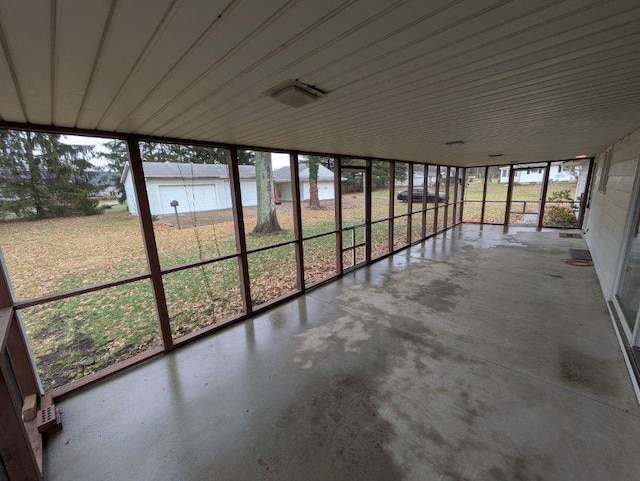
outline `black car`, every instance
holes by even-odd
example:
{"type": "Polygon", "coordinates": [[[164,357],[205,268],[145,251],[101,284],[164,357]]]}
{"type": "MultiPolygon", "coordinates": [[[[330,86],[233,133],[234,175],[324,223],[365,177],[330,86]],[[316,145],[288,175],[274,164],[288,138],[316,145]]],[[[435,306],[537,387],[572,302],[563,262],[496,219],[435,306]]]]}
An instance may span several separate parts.
{"type": "MultiPolygon", "coordinates": [[[[414,188],[412,194],[412,202],[423,202],[424,192],[423,188],[414,188]]],[[[435,203],[435,192],[430,189],[427,189],[426,196],[426,201],[429,203],[435,203]]],[[[408,195],[408,191],[405,190],[398,193],[396,198],[401,201],[406,202],[408,195]]],[[[439,202],[444,202],[446,197],[443,192],[439,192],[438,195],[439,202]]]]}

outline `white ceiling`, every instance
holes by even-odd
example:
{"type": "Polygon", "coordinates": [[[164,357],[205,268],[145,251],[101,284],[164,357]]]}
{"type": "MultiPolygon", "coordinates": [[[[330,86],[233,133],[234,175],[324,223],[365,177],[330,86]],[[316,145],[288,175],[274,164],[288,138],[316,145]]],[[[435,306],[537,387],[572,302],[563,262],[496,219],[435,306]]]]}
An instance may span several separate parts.
{"type": "Polygon", "coordinates": [[[0,0],[0,117],[6,122],[23,122],[280,148],[461,165],[475,165],[571,158],[578,154],[595,155],[608,144],[640,126],[640,0],[535,0],[398,0],[119,0],[0,0]],[[300,109],[283,106],[262,93],[288,79],[297,79],[328,92],[327,97],[300,109]],[[465,140],[465,145],[445,146],[444,141],[465,140]],[[492,153],[504,153],[498,160],[486,157],[492,153]]]}

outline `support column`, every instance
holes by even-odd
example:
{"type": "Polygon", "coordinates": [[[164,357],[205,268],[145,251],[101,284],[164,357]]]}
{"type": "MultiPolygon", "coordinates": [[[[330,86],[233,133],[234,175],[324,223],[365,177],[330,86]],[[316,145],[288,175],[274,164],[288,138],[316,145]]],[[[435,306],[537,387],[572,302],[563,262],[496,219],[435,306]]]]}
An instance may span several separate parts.
{"type": "Polygon", "coordinates": [[[295,244],[296,268],[296,278],[298,291],[305,292],[304,271],[304,260],[302,234],[301,203],[298,161],[298,157],[297,153],[290,153],[290,161],[293,210],[293,217],[295,244]]]}
{"type": "Polygon", "coordinates": [[[489,167],[485,165],[484,175],[483,192],[482,197],[481,212],[480,225],[484,224],[485,213],[486,199],[487,190],[488,176],[488,171],[489,167]]]}
{"type": "Polygon", "coordinates": [[[505,211],[504,228],[504,233],[507,233],[509,225],[510,220],[511,204],[515,172],[514,169],[514,165],[510,165],[509,177],[509,181],[507,194],[505,211]]]}
{"type": "Polygon", "coordinates": [[[156,308],[158,315],[164,351],[169,351],[173,349],[173,341],[171,333],[170,321],[163,284],[162,274],[150,210],[138,140],[136,136],[128,136],[126,140],[130,159],[130,163],[139,215],[147,259],[151,275],[151,279],[156,308]]]}
{"type": "Polygon", "coordinates": [[[250,280],[246,244],[246,236],[243,216],[237,148],[233,147],[227,150],[227,166],[231,189],[232,206],[236,245],[236,251],[239,253],[238,262],[240,286],[243,305],[243,309],[246,315],[251,315],[252,311],[252,307],[250,291],[250,280]]]}

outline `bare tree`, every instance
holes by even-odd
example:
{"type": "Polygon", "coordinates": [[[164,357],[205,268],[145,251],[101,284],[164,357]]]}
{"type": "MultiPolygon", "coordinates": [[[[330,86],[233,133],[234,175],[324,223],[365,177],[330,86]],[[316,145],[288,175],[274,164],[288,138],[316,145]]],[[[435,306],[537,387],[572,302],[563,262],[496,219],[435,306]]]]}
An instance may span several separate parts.
{"type": "Polygon", "coordinates": [[[309,208],[313,209],[317,209],[321,208],[318,189],[318,180],[319,166],[321,161],[321,157],[315,156],[309,156],[308,159],[309,179],[310,191],[309,204],[309,208]]]}
{"type": "Polygon", "coordinates": [[[258,235],[271,234],[283,231],[277,219],[272,170],[271,154],[267,152],[255,152],[255,164],[257,195],[257,223],[252,233],[258,235]]]}

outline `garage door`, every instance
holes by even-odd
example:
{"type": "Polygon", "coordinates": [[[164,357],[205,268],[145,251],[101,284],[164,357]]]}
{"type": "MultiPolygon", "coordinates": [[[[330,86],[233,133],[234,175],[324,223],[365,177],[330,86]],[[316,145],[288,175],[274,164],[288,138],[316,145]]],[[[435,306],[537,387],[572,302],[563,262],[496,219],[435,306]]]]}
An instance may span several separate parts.
{"type": "Polygon", "coordinates": [[[243,206],[253,206],[257,205],[257,189],[255,181],[241,181],[241,192],[242,202],[243,206]]]}
{"type": "Polygon", "coordinates": [[[210,185],[169,185],[159,186],[160,202],[161,214],[169,214],[174,212],[174,208],[171,206],[171,202],[175,200],[179,203],[177,209],[179,213],[194,212],[217,209],[216,196],[216,186],[212,184],[210,185]]]}

